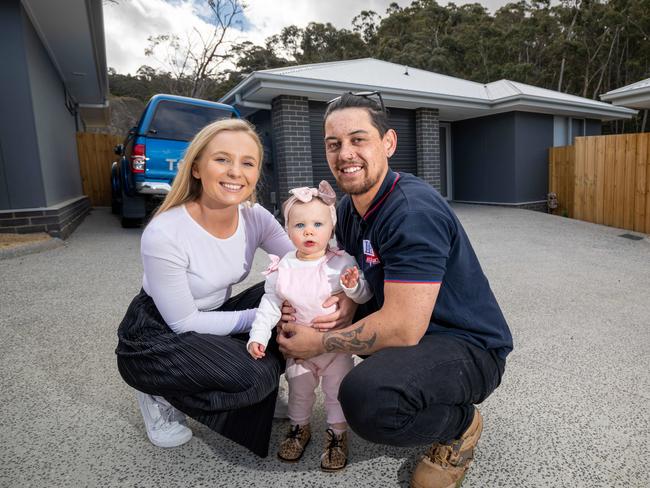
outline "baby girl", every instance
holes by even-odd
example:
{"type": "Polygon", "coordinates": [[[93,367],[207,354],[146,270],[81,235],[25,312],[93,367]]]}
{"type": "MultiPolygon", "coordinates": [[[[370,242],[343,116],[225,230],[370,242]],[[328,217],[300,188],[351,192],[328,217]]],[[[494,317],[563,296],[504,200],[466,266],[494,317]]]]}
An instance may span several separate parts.
{"type": "MultiPolygon", "coordinates": [[[[290,238],[296,248],[281,259],[271,255],[272,262],[266,272],[265,292],[253,323],[247,347],[251,355],[258,359],[263,357],[273,329],[281,318],[281,306],[286,299],[295,310],[296,323],[310,327],[314,318],[331,313],[334,307],[323,308],[322,304],[333,294],[342,291],[356,303],[364,303],[371,298],[371,293],[353,258],[343,251],[328,246],[336,223],[335,194],[328,182],[322,180],[318,189],[305,187],[291,190],[291,196],[284,204],[285,225],[290,238]]],[[[321,379],[328,425],[325,450],[321,456],[321,470],[336,471],[346,467],[348,454],[347,439],[347,423],[337,398],[340,383],[353,366],[352,355],[341,353],[326,353],[297,364],[291,357],[287,361],[286,375],[289,387],[289,416],[291,426],[278,451],[278,457],[285,462],[298,462],[311,437],[310,420],[313,405],[316,397],[315,390],[321,379]]]]}

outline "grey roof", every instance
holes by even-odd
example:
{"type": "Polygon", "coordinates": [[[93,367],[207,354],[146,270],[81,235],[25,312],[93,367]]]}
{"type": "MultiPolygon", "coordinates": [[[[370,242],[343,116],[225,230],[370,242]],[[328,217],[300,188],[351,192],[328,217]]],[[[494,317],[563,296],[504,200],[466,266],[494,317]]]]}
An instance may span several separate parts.
{"type": "Polygon", "coordinates": [[[650,109],[650,78],[648,78],[608,92],[599,97],[603,100],[609,101],[615,105],[629,107],[639,109],[650,109]]]}
{"type": "Polygon", "coordinates": [[[380,90],[389,106],[407,108],[430,107],[439,109],[441,118],[448,120],[457,120],[516,110],[602,119],[630,118],[636,111],[589,99],[508,80],[501,80],[485,84],[475,82],[371,58],[363,59],[304,65],[258,71],[249,75],[222,98],[224,102],[260,108],[280,94],[305,96],[312,100],[326,101],[347,90],[380,90]]]}

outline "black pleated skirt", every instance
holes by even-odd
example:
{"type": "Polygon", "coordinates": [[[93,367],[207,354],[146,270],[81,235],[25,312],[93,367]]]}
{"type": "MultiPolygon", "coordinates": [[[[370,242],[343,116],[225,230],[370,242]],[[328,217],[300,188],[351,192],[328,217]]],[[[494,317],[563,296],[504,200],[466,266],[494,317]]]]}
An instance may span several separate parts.
{"type": "MultiPolygon", "coordinates": [[[[284,360],[278,350],[274,334],[263,359],[254,360],[245,349],[249,334],[222,336],[192,332],[175,334],[164,321],[151,298],[142,290],[132,301],[118,329],[117,363],[119,372],[127,384],[145,393],[163,396],[175,407],[213,430],[247,448],[261,457],[267,456],[279,378],[284,369],[284,360]]],[[[264,283],[259,283],[227,301],[218,310],[224,311],[241,310],[257,307],[264,292],[264,283]]]]}

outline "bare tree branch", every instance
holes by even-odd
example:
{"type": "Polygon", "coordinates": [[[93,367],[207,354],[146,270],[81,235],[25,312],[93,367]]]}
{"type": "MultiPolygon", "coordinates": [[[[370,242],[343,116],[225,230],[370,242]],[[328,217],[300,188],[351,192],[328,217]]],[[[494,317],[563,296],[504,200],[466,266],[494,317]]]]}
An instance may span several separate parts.
{"type": "Polygon", "coordinates": [[[149,45],[145,51],[145,55],[150,56],[157,61],[176,79],[175,93],[195,97],[200,97],[204,94],[207,83],[218,74],[222,63],[231,56],[225,49],[227,45],[226,37],[228,33],[239,20],[246,6],[241,0],[206,0],[209,8],[209,22],[212,28],[209,34],[203,33],[195,27],[192,31],[187,33],[182,41],[178,35],[166,34],[149,37],[149,45]],[[162,59],[157,58],[155,53],[165,46],[165,53],[162,59]]]}

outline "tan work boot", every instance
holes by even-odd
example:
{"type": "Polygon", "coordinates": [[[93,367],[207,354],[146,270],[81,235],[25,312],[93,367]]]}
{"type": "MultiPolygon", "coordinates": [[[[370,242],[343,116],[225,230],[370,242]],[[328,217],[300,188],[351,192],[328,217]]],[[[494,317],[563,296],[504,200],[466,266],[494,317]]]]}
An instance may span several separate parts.
{"type": "Polygon", "coordinates": [[[311,439],[310,426],[311,425],[307,424],[303,426],[295,425],[291,426],[284,440],[281,443],[277,455],[280,460],[287,462],[295,462],[299,461],[303,454],[305,449],[311,439]]]}
{"type": "Polygon", "coordinates": [[[482,432],[483,420],[479,411],[475,409],[474,417],[470,425],[460,438],[455,440],[448,444],[433,444],[425,456],[420,460],[413,473],[410,484],[411,488],[459,488],[473,458],[474,451],[482,432]]]}
{"type": "Polygon", "coordinates": [[[321,470],[329,472],[333,472],[341,470],[347,465],[348,454],[347,437],[347,432],[344,432],[338,435],[331,429],[326,429],[326,438],[325,449],[320,458],[321,460],[321,470]]]}

